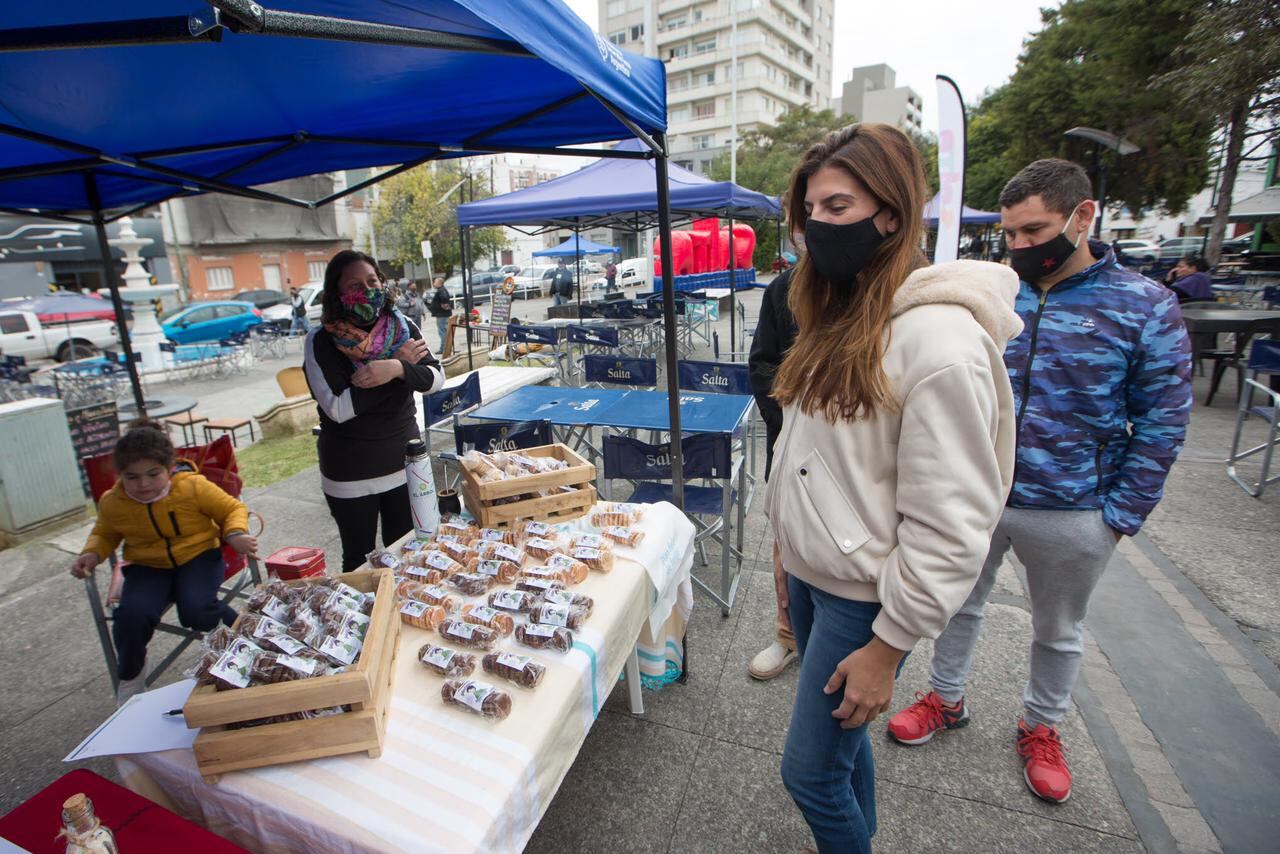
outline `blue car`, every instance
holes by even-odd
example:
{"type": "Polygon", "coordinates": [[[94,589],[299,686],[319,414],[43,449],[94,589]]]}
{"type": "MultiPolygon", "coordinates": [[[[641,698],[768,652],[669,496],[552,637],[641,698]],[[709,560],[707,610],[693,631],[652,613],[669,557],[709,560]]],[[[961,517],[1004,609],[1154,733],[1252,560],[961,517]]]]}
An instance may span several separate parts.
{"type": "Polygon", "coordinates": [[[197,302],[174,310],[160,319],[165,336],[175,343],[184,344],[222,340],[263,323],[260,310],[248,303],[235,301],[197,302]]]}

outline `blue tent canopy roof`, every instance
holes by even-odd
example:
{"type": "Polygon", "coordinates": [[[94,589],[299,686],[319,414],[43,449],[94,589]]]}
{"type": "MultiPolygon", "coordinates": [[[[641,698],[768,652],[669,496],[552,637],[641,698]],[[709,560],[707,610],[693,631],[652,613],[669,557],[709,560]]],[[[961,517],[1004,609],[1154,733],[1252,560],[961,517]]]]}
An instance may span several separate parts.
{"type": "MultiPolygon", "coordinates": [[[[609,226],[638,229],[652,226],[657,210],[655,163],[647,160],[619,160],[603,158],[576,171],[524,189],[458,206],[458,222],[465,226],[493,225],[583,227],[609,226]]],[[[754,219],[780,216],[781,210],[778,199],[726,182],[715,182],[672,163],[668,168],[672,216],[676,219],[732,215],[739,218],[754,219]]],[[[639,151],[638,142],[630,141],[617,146],[623,151],[639,151]]]]}
{"type": "Polygon", "coordinates": [[[536,257],[571,257],[602,254],[616,254],[620,251],[618,247],[599,244],[578,235],[574,235],[557,246],[547,249],[536,251],[531,254],[536,257]]]}
{"type": "MultiPolygon", "coordinates": [[[[962,206],[961,222],[966,225],[975,224],[992,224],[1000,222],[1001,218],[999,213],[983,211],[966,206],[962,206]]],[[[928,203],[925,208],[923,218],[926,224],[931,227],[936,227],[938,223],[940,204],[940,194],[936,194],[928,203]]]]}
{"type": "Polygon", "coordinates": [[[665,77],[661,62],[623,52],[599,37],[559,0],[286,0],[265,3],[268,33],[295,12],[400,27],[405,44],[237,32],[230,22],[215,41],[200,41],[185,32],[191,17],[215,19],[215,10],[195,0],[134,0],[126,5],[87,0],[54,0],[38,4],[6,4],[0,15],[0,46],[13,47],[47,39],[63,45],[93,39],[142,19],[174,23],[172,40],[125,46],[0,51],[0,78],[7,84],[0,108],[0,207],[57,212],[134,207],[192,191],[232,191],[317,172],[402,164],[488,151],[542,149],[635,137],[666,129],[665,77]],[[85,168],[97,177],[99,205],[86,193],[85,168]]]}

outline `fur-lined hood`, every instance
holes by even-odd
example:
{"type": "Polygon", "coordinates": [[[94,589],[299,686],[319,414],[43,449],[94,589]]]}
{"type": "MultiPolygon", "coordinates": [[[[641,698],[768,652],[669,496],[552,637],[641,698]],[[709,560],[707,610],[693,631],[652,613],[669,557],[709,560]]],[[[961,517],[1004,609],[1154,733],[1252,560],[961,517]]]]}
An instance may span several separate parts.
{"type": "Polygon", "coordinates": [[[931,304],[955,304],[967,308],[996,344],[1002,348],[1022,331],[1023,323],[1013,308],[1019,289],[1019,279],[1011,268],[994,263],[969,260],[959,260],[952,262],[921,268],[912,273],[898,289],[893,299],[892,316],[896,317],[916,307],[931,304]]]}

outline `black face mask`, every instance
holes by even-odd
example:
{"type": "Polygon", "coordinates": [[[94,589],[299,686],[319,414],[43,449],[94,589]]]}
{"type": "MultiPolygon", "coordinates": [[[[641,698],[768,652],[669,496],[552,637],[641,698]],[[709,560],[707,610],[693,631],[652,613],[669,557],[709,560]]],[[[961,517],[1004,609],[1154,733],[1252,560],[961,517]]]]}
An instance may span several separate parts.
{"type": "Polygon", "coordinates": [[[853,223],[833,224],[810,219],[806,221],[804,243],[807,254],[820,276],[834,284],[850,284],[875,255],[885,238],[874,223],[874,219],[884,207],[871,216],[853,223]]]}
{"type": "Polygon", "coordinates": [[[1061,233],[1050,240],[1038,245],[1009,250],[1010,265],[1021,279],[1033,284],[1057,272],[1075,252],[1084,233],[1077,237],[1075,243],[1065,237],[1065,231],[1075,214],[1074,209],[1061,233]]]}

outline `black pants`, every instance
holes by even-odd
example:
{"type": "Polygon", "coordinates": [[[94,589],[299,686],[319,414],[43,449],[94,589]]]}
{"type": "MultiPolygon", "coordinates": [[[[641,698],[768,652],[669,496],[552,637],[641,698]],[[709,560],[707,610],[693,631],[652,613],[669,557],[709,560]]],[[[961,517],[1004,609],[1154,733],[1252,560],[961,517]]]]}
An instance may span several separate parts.
{"type": "Polygon", "coordinates": [[[237,616],[233,608],[218,601],[217,592],[224,578],[225,566],[220,549],[211,549],[175,569],[130,564],[123,567],[124,584],[120,602],[113,614],[113,635],[118,657],[118,679],[125,680],[137,677],[145,666],[146,649],[162,616],[171,602],[176,604],[179,622],[185,627],[203,632],[213,630],[221,620],[229,626],[237,616]]]}
{"type": "Polygon", "coordinates": [[[407,484],[385,492],[356,498],[337,498],[326,495],[326,500],[339,530],[343,552],[343,572],[352,571],[364,563],[369,552],[375,549],[379,517],[381,517],[383,546],[396,542],[413,527],[407,484]]]}

